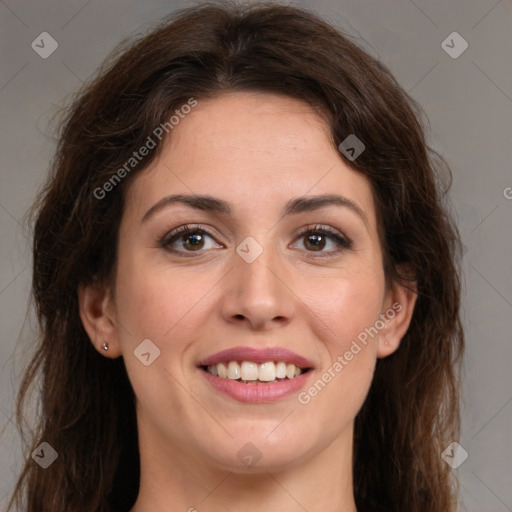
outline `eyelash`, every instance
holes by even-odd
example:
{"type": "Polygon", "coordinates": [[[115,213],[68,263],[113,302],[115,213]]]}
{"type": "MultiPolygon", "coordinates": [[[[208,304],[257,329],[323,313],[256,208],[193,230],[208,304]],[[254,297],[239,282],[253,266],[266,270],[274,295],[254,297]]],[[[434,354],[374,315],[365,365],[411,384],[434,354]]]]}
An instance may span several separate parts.
{"type": "MultiPolygon", "coordinates": [[[[342,251],[351,249],[353,244],[351,240],[334,229],[328,226],[314,225],[309,225],[302,229],[297,236],[297,240],[309,234],[319,234],[327,236],[334,240],[338,247],[334,250],[319,253],[312,256],[315,258],[330,257],[335,255],[342,251]]],[[[205,251],[178,251],[169,247],[173,242],[189,234],[205,234],[214,239],[213,235],[201,225],[194,226],[184,225],[175,229],[159,238],[159,247],[167,250],[173,253],[185,257],[195,257],[194,252],[200,253],[205,251]],[[183,252],[191,254],[189,256],[183,256],[183,252]]],[[[316,251],[306,251],[313,254],[316,251]]]]}

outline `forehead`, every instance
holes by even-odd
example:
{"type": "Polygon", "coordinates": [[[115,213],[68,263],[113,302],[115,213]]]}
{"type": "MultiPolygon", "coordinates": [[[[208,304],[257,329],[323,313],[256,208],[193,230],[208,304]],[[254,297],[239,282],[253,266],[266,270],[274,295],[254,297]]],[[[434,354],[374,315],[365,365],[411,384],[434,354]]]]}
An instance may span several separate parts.
{"type": "Polygon", "coordinates": [[[169,193],[206,194],[225,199],[233,204],[235,211],[257,207],[261,209],[266,206],[279,208],[292,197],[332,193],[342,194],[360,205],[371,223],[374,215],[373,200],[370,184],[367,178],[347,165],[332,142],[330,128],[319,112],[306,103],[292,98],[264,93],[237,92],[202,101],[179,120],[163,143],[162,151],[157,159],[134,179],[128,191],[128,200],[147,208],[169,193]]]}
{"type": "Polygon", "coordinates": [[[262,93],[239,92],[224,95],[199,103],[191,113],[183,119],[172,133],[168,145],[168,150],[176,155],[187,147],[194,150],[188,158],[194,156],[197,164],[204,164],[203,159],[210,155],[220,162],[245,163],[244,167],[253,168],[271,167],[276,169],[279,164],[286,168],[296,163],[304,157],[308,159],[317,157],[328,148],[330,135],[329,128],[314,109],[304,102],[288,97],[262,93]]]}

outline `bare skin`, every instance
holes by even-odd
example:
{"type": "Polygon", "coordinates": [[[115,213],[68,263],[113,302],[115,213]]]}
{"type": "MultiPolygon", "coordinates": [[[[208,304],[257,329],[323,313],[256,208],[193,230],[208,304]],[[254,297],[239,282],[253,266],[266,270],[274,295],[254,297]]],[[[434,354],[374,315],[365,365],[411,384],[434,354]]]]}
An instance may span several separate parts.
{"type": "Polygon", "coordinates": [[[328,126],[310,106],[294,99],[267,94],[233,93],[200,103],[173,130],[158,158],[131,182],[120,228],[115,288],[90,286],[79,288],[82,321],[96,349],[107,357],[123,357],[136,396],[141,462],[140,494],[131,512],[212,511],[356,512],[352,478],[353,422],[367,395],[376,361],[395,352],[410,322],[417,295],[398,284],[386,289],[373,199],[368,179],[348,166],[331,142],[328,126]],[[235,346],[286,348],[314,362],[302,391],[270,403],[253,404],[239,401],[214,389],[197,366],[201,358],[235,346]],[[214,213],[173,202],[141,220],[154,204],[170,194],[208,195],[228,202],[232,213],[214,213]],[[282,216],[282,210],[292,198],[335,194],[351,200],[363,215],[346,206],[328,205],[318,209],[282,216]],[[164,235],[185,224],[208,231],[196,247],[189,236],[179,236],[164,248],[159,242],[164,235]],[[160,356],[147,367],[133,353],[143,339],[150,339],[160,349],[160,356]],[[261,246],[263,252],[249,264],[235,250],[249,236],[261,246]],[[385,325],[356,352],[353,341],[375,323],[385,317],[385,325]],[[237,452],[250,442],[262,457],[249,468],[237,452]],[[317,227],[330,227],[351,243],[349,248],[339,245],[334,237],[318,232],[317,227]],[[330,379],[319,392],[307,392],[330,369],[330,379]],[[315,233],[323,239],[316,247],[310,240],[315,233]],[[337,372],[333,365],[341,357],[344,362],[337,372]],[[108,353],[100,348],[103,342],[109,343],[108,353]],[[314,233],[300,234],[308,226],[314,233]]]}

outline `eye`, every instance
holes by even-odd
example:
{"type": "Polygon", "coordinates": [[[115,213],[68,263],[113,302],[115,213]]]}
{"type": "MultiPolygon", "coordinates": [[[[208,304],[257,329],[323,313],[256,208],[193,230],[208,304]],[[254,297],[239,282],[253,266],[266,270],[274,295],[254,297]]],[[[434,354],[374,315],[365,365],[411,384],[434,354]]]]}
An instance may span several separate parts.
{"type": "MultiPolygon", "coordinates": [[[[203,252],[200,250],[214,248],[210,242],[210,247],[206,242],[208,238],[214,240],[211,234],[200,226],[195,226],[183,225],[167,234],[160,240],[159,245],[163,248],[175,253],[186,252],[203,252]]],[[[221,247],[217,243],[217,247],[221,247]]]]}
{"type": "Polygon", "coordinates": [[[330,226],[322,226],[317,225],[304,228],[299,235],[299,239],[304,241],[304,245],[307,251],[319,253],[318,257],[324,257],[336,254],[345,249],[351,249],[352,245],[352,241],[330,226]],[[332,248],[326,251],[322,250],[329,246],[332,248]]]}
{"type": "MultiPolygon", "coordinates": [[[[203,252],[202,249],[222,248],[223,246],[215,242],[212,234],[211,234],[201,226],[194,226],[184,225],[171,231],[161,238],[159,242],[159,246],[174,253],[182,253],[203,252]],[[209,247],[207,241],[209,238],[212,242],[209,247]]],[[[304,240],[304,246],[309,253],[319,253],[314,257],[326,257],[335,255],[343,250],[352,249],[352,241],[330,226],[306,226],[299,234],[298,238],[304,240]],[[324,250],[326,247],[331,249],[324,250]]]]}

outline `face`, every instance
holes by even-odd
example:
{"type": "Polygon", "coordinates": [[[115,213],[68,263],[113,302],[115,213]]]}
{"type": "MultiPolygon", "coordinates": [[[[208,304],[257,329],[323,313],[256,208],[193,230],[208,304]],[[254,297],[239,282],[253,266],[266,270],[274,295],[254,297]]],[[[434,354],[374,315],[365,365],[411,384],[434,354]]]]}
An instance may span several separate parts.
{"type": "Polygon", "coordinates": [[[372,193],[368,180],[348,166],[331,142],[329,128],[311,107],[297,100],[269,94],[232,93],[199,104],[175,126],[158,159],[134,179],[127,190],[125,208],[120,227],[115,289],[108,306],[116,326],[109,343],[122,355],[136,396],[139,430],[156,440],[169,457],[182,453],[202,464],[238,472],[287,468],[335,446],[349,446],[353,422],[368,392],[376,359],[395,350],[400,337],[392,327],[400,316],[395,295],[386,289],[372,193]],[[173,201],[170,196],[184,195],[197,203],[173,201]],[[259,464],[250,470],[247,457],[261,457],[259,464]],[[314,201],[320,195],[329,201],[314,201]]]}

